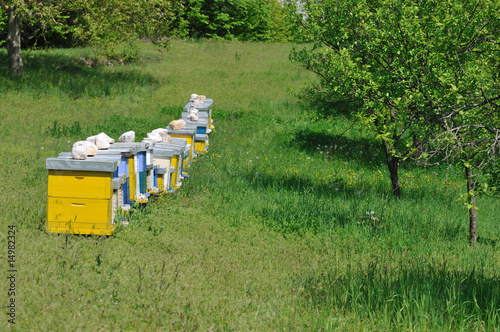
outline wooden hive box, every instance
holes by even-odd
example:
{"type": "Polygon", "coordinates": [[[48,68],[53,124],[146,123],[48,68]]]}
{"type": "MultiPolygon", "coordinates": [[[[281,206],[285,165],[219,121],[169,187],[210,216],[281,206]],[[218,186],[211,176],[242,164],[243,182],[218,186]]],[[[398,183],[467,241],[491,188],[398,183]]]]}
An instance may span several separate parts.
{"type": "Polygon", "coordinates": [[[203,105],[200,107],[191,107],[191,103],[190,102],[185,105],[183,109],[183,112],[188,112],[190,108],[194,108],[198,109],[199,113],[197,114],[206,114],[206,115],[208,119],[209,127],[212,129],[214,129],[212,117],[213,99],[208,98],[203,101],[203,105]]]}
{"type": "Polygon", "coordinates": [[[88,160],[76,160],[57,157],[59,158],[47,158],[45,167],[49,170],[48,181],[47,232],[56,233],[111,235],[114,231],[112,208],[113,184],[114,174],[118,167],[117,159],[109,160],[104,159],[88,160]]]}

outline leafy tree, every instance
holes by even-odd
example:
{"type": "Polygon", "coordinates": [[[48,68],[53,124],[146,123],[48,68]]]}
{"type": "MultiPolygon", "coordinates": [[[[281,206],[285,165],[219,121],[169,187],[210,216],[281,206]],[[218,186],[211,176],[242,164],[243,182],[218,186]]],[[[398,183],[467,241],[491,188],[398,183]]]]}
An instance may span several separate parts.
{"type": "MultiPolygon", "coordinates": [[[[496,188],[489,188],[489,182],[498,185],[498,166],[496,162],[500,153],[500,104],[496,103],[500,100],[499,92],[488,91],[488,95],[467,96],[469,101],[455,109],[450,109],[439,115],[438,121],[441,129],[425,147],[422,161],[428,164],[446,162],[459,165],[463,167],[466,180],[467,191],[465,203],[469,211],[469,245],[474,246],[477,239],[477,218],[476,195],[496,193],[496,188]]],[[[485,91],[486,90],[482,83],[475,81],[476,92],[485,91]]],[[[472,68],[462,69],[468,71],[472,68]]]]}
{"type": "Polygon", "coordinates": [[[125,1],[111,0],[107,1],[89,0],[76,0],[72,1],[52,0],[33,1],[29,0],[0,0],[1,9],[8,15],[8,25],[7,46],[9,61],[9,76],[18,76],[22,74],[21,42],[21,22],[24,21],[38,27],[38,33],[46,36],[54,33],[67,36],[80,43],[93,45],[98,49],[102,49],[111,56],[119,56],[123,54],[116,54],[116,46],[121,42],[134,40],[140,37],[149,37],[155,40],[168,36],[173,8],[171,0],[149,0],[125,1]]]}
{"type": "Polygon", "coordinates": [[[184,37],[252,41],[271,41],[288,42],[292,33],[292,26],[288,19],[289,15],[286,7],[282,6],[278,0],[184,0],[179,2],[176,13],[175,24],[179,36],[184,37]]]}
{"type": "MultiPolygon", "coordinates": [[[[389,0],[373,1],[363,0],[349,1],[326,0],[322,1],[303,1],[303,9],[306,15],[302,23],[307,37],[314,42],[314,46],[293,52],[291,58],[317,74],[321,82],[318,89],[335,98],[362,101],[356,115],[377,134],[385,152],[394,195],[400,196],[401,192],[398,174],[398,168],[401,160],[410,156],[420,144],[428,138],[421,135],[438,124],[430,120],[444,108],[454,107],[464,102],[456,91],[457,81],[470,82],[469,73],[457,71],[458,66],[454,56],[488,21],[495,25],[498,4],[493,1],[462,3],[458,1],[401,1],[389,0]],[[480,3],[485,3],[480,8],[476,5],[480,3]]],[[[474,93],[476,88],[471,84],[464,85],[464,96],[474,93]]],[[[468,58],[464,61],[473,61],[479,66],[489,66],[489,61],[483,62],[468,58]]],[[[491,49],[488,54],[481,57],[485,59],[493,53],[491,49]]]]}
{"type": "Polygon", "coordinates": [[[356,114],[363,123],[375,132],[383,147],[391,179],[392,191],[397,198],[401,195],[398,171],[401,160],[411,157],[417,149],[427,142],[442,129],[440,121],[450,109],[457,111],[478,103],[481,98],[486,102],[495,99],[498,94],[498,33],[500,5],[497,1],[487,1],[389,0],[326,0],[320,1],[306,0],[299,3],[304,13],[301,23],[304,34],[313,43],[313,47],[292,51],[291,58],[318,75],[321,81],[315,88],[328,98],[342,100],[349,99],[360,103],[356,114]]]}

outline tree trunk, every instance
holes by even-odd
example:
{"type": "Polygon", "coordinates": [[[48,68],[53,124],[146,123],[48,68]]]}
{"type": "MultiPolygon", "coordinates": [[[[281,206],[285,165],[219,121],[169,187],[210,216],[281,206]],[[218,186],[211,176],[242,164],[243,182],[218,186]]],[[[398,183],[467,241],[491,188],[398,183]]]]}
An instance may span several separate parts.
{"type": "Polygon", "coordinates": [[[20,17],[15,12],[12,8],[8,13],[8,28],[7,43],[7,47],[9,62],[9,77],[21,76],[23,71],[23,64],[21,56],[21,34],[20,17]]]}
{"type": "Polygon", "coordinates": [[[385,140],[383,143],[385,152],[388,169],[390,174],[392,190],[393,194],[396,198],[400,198],[401,194],[401,187],[400,187],[398,171],[399,166],[400,158],[393,155],[392,149],[385,140]]]}
{"type": "Polygon", "coordinates": [[[473,179],[473,173],[471,169],[465,166],[466,177],[467,181],[467,191],[469,199],[468,200],[470,205],[469,210],[469,243],[471,247],[475,246],[477,238],[477,218],[476,201],[475,197],[474,192],[475,185],[473,179]]]}

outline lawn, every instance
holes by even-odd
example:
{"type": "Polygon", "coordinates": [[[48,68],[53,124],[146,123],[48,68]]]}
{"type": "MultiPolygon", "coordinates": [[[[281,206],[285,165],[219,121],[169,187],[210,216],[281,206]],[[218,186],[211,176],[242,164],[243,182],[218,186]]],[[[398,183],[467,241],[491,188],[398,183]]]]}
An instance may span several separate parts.
{"type": "MultiPolygon", "coordinates": [[[[332,111],[333,115],[325,119],[294,96],[303,84],[316,78],[287,59],[292,46],[285,44],[194,41],[173,41],[169,52],[144,43],[138,63],[88,68],[78,59],[93,54],[90,49],[59,49],[26,53],[24,78],[8,80],[6,50],[0,50],[1,141],[0,176],[2,266],[7,277],[7,238],[9,226],[15,226],[16,324],[8,324],[6,314],[0,324],[14,331],[48,331],[287,330],[406,330],[495,331],[500,325],[500,202],[494,198],[479,197],[478,244],[473,250],[468,245],[468,213],[459,196],[466,190],[461,170],[443,166],[423,168],[406,162],[400,172],[403,194],[400,200],[392,198],[389,177],[380,146],[372,133],[356,125],[349,113],[332,111]],[[137,138],[178,118],[191,93],[202,94],[214,99],[214,130],[207,153],[198,157],[189,170],[190,177],[177,192],[154,199],[144,209],[134,208],[129,226],[120,226],[111,238],[46,234],[47,175],[45,159],[70,150],[74,142],[103,131],[115,139],[124,131],[135,130],[137,138]]],[[[9,285],[4,277],[0,289],[6,296],[9,285]]]]}

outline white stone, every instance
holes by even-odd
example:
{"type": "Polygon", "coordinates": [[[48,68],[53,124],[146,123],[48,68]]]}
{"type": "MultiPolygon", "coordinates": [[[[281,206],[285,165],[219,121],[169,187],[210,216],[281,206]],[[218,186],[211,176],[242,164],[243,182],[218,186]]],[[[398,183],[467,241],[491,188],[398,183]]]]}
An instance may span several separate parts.
{"type": "Polygon", "coordinates": [[[108,149],[110,146],[110,144],[107,139],[103,136],[99,134],[100,135],[92,136],[87,138],[86,141],[90,142],[96,145],[99,150],[108,149]]]}
{"type": "Polygon", "coordinates": [[[98,149],[96,145],[91,142],[87,141],[78,141],[73,144],[72,152],[72,156],[74,159],[82,158],[82,153],[77,151],[81,151],[78,147],[82,146],[86,151],[86,156],[93,156],[97,153],[98,149]],[[73,150],[75,151],[74,155],[74,158],[73,156],[73,150]]]}
{"type": "Polygon", "coordinates": [[[198,121],[199,118],[198,117],[196,114],[190,114],[188,117],[189,120],[194,121],[198,121]]]}
{"type": "Polygon", "coordinates": [[[162,137],[157,133],[148,133],[146,137],[152,141],[157,143],[162,142],[162,137]]]}
{"type": "Polygon", "coordinates": [[[159,128],[154,130],[153,129],[152,133],[156,133],[160,135],[162,139],[162,142],[167,143],[171,143],[172,141],[172,140],[169,134],[168,135],[168,130],[165,128],[159,128]]]}
{"type": "Polygon", "coordinates": [[[102,137],[107,140],[107,141],[109,144],[113,144],[115,141],[114,139],[110,137],[106,134],[103,132],[102,132],[99,134],[95,136],[102,137]]]}
{"type": "Polygon", "coordinates": [[[83,145],[73,145],[71,153],[72,159],[81,160],[85,160],[87,157],[87,148],[83,145]]]}
{"type": "Polygon", "coordinates": [[[169,127],[174,130],[179,130],[183,128],[186,124],[187,123],[183,120],[175,120],[169,123],[169,127]]]}
{"type": "Polygon", "coordinates": [[[124,133],[119,137],[118,141],[121,142],[134,142],[135,140],[135,132],[133,131],[129,131],[124,133]]]}

